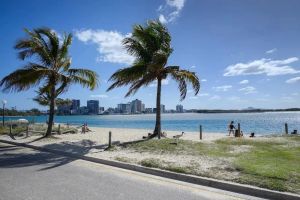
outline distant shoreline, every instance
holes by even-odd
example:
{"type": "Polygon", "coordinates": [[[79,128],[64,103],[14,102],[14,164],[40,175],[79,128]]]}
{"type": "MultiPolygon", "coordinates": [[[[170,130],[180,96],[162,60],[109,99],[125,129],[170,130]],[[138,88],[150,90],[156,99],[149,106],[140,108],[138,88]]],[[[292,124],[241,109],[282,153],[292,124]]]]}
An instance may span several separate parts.
{"type": "MultiPolygon", "coordinates": [[[[203,114],[216,114],[221,113],[219,114],[224,114],[229,113],[227,114],[234,113],[258,113],[277,112],[300,112],[300,108],[293,108],[289,109],[263,109],[243,110],[223,110],[219,109],[211,110],[201,110],[189,111],[181,113],[177,112],[166,112],[161,114],[184,114],[188,113],[203,114]]],[[[117,113],[113,113],[111,114],[97,114],[100,115],[142,115],[157,114],[155,113],[135,113],[129,114],[117,113]]],[[[41,115],[5,115],[5,117],[19,117],[38,116],[47,116],[47,114],[43,114],[41,115]]],[[[82,115],[78,114],[80,115],[54,115],[57,116],[96,116],[95,114],[93,115],[82,115]]]]}

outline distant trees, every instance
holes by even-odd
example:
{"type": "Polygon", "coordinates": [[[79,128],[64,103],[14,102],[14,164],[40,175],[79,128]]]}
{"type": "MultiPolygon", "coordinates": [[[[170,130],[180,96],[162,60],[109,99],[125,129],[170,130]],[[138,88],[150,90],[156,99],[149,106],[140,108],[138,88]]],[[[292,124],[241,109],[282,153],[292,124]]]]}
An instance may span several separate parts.
{"type": "Polygon", "coordinates": [[[17,110],[12,108],[13,109],[5,109],[5,115],[8,116],[27,116],[38,115],[42,115],[42,112],[39,110],[35,108],[29,110],[21,111],[17,110]]]}
{"type": "Polygon", "coordinates": [[[49,115],[47,132],[46,133],[46,137],[51,135],[52,127],[54,120],[55,103],[58,96],[68,90],[68,88],[71,84],[78,83],[84,87],[88,87],[92,90],[97,87],[98,75],[94,71],[86,69],[78,69],[70,68],[71,64],[71,59],[69,56],[69,48],[72,42],[72,34],[65,34],[61,41],[55,32],[48,28],[39,28],[32,31],[25,29],[27,37],[18,41],[15,46],[18,51],[19,58],[22,60],[33,57],[32,61],[27,63],[24,67],[15,71],[3,78],[0,82],[0,87],[2,87],[3,91],[21,91],[26,90],[34,86],[39,85],[39,95],[44,95],[47,99],[49,106],[49,115]]]}
{"type": "Polygon", "coordinates": [[[196,74],[190,71],[181,69],[179,66],[169,66],[167,65],[169,57],[173,51],[171,47],[171,37],[166,27],[158,21],[148,21],[145,26],[139,25],[135,25],[131,36],[124,39],[123,43],[128,52],[134,56],[135,56],[135,62],[130,66],[117,71],[109,78],[113,83],[108,89],[108,91],[118,87],[129,85],[129,90],[126,95],[126,97],[135,93],[143,86],[147,86],[153,82],[157,83],[156,110],[156,123],[153,136],[152,137],[156,136],[161,137],[161,89],[162,81],[168,77],[170,77],[177,82],[180,93],[181,100],[185,99],[187,91],[187,83],[191,83],[196,95],[199,91],[200,87],[200,82],[196,74]]]}

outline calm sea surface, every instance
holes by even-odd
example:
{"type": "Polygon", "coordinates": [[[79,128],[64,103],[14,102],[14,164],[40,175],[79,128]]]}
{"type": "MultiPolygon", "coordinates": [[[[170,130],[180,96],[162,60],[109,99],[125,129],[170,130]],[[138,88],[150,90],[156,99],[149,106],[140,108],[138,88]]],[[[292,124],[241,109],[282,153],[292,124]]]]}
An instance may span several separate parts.
{"type": "MultiPolygon", "coordinates": [[[[263,134],[284,133],[284,123],[287,122],[289,126],[289,132],[295,129],[300,130],[300,112],[271,112],[269,113],[247,113],[213,114],[198,114],[194,113],[172,114],[162,114],[162,130],[165,131],[169,130],[182,131],[199,131],[199,125],[201,124],[204,132],[220,132],[224,133],[227,132],[227,126],[229,122],[233,120],[236,124],[241,122],[241,128],[245,133],[254,132],[258,134],[263,134]]],[[[89,116],[85,115],[81,116],[55,116],[55,122],[62,123],[67,123],[76,125],[80,125],[86,123],[90,126],[120,128],[130,128],[153,129],[155,125],[155,114],[147,114],[143,115],[107,115],[89,116]]],[[[6,117],[6,120],[22,118],[26,118],[30,121],[41,122],[46,122],[47,116],[30,116],[28,117],[6,117]]]]}

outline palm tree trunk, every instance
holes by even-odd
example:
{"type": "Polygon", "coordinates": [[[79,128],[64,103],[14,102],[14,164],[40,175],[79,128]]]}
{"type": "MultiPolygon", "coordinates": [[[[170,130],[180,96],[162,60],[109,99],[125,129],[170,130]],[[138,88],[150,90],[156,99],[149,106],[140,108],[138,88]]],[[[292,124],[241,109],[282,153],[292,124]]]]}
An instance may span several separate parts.
{"type": "Polygon", "coordinates": [[[45,137],[47,137],[51,136],[52,132],[52,126],[54,121],[55,107],[55,88],[54,86],[51,90],[50,104],[49,117],[48,122],[48,126],[47,131],[45,137]]]}
{"type": "Polygon", "coordinates": [[[157,135],[159,140],[161,137],[161,79],[158,79],[157,84],[157,90],[156,107],[156,123],[154,131],[153,137],[157,135]]]}

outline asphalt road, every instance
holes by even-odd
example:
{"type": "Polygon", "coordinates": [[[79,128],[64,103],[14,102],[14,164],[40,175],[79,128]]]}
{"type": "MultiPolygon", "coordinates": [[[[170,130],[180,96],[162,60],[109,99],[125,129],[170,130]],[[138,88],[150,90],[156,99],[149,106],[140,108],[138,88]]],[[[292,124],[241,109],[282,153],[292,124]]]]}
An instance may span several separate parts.
{"type": "Polygon", "coordinates": [[[99,199],[112,200],[140,200],[144,199],[150,200],[154,199],[171,200],[206,200],[211,199],[215,200],[222,199],[258,199],[247,196],[223,191],[207,187],[200,186],[144,174],[79,160],[70,159],[70,158],[58,155],[36,151],[30,149],[3,144],[0,143],[0,200],[86,200],[95,200],[99,199]]]}

